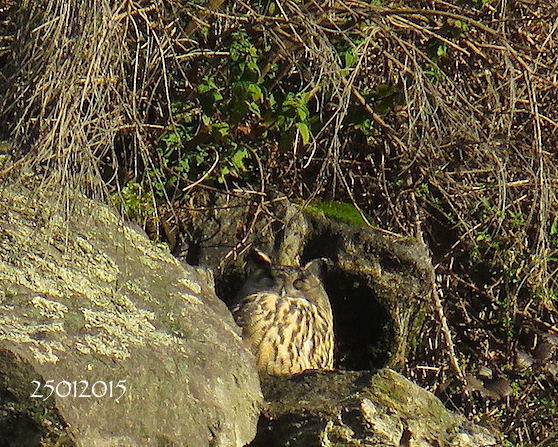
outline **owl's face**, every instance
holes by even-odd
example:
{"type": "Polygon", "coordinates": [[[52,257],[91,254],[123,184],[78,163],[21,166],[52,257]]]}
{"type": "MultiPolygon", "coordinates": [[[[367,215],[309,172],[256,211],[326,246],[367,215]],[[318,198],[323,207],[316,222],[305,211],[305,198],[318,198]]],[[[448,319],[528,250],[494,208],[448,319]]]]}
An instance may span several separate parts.
{"type": "Polygon", "coordinates": [[[256,251],[249,264],[249,274],[246,282],[239,295],[241,297],[263,292],[276,294],[280,296],[287,296],[291,298],[308,300],[324,310],[329,310],[331,307],[326,293],[319,275],[322,267],[323,260],[312,260],[303,267],[277,266],[272,265],[271,261],[264,253],[256,251]]]}

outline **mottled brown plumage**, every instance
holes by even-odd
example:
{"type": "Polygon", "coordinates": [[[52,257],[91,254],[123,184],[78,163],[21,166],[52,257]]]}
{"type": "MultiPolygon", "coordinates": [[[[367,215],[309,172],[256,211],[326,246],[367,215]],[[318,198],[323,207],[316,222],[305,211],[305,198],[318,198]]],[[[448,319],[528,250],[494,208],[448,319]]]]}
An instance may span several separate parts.
{"type": "Polygon", "coordinates": [[[248,278],[239,295],[240,299],[233,308],[233,313],[237,322],[242,328],[243,338],[256,356],[257,367],[260,372],[272,375],[293,375],[309,369],[331,369],[333,365],[333,322],[331,306],[318,274],[321,260],[311,261],[302,268],[281,266],[272,266],[268,257],[257,250],[254,256],[255,260],[248,278]]]}

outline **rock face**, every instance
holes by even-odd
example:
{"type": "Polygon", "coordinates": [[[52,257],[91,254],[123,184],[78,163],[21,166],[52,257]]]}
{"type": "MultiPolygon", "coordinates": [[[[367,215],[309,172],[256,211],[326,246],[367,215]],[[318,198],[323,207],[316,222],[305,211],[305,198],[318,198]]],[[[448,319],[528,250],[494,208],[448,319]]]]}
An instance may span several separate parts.
{"type": "Polygon", "coordinates": [[[268,406],[264,411],[265,418],[261,420],[258,435],[250,447],[335,447],[357,446],[410,447],[477,447],[500,446],[500,442],[488,431],[447,410],[434,395],[419,387],[390,369],[382,369],[378,373],[364,372],[327,372],[306,374],[289,379],[274,377],[265,378],[262,385],[268,406]]]}
{"type": "Polygon", "coordinates": [[[254,437],[261,401],[261,393],[251,354],[244,348],[230,313],[214,293],[212,275],[203,269],[181,265],[175,258],[154,246],[144,235],[125,225],[108,208],[82,198],[76,198],[71,220],[67,222],[57,214],[54,195],[43,196],[27,191],[3,187],[0,191],[0,445],[10,447],[49,445],[95,447],[99,446],[152,446],[163,447],[242,446],[254,437]]]}

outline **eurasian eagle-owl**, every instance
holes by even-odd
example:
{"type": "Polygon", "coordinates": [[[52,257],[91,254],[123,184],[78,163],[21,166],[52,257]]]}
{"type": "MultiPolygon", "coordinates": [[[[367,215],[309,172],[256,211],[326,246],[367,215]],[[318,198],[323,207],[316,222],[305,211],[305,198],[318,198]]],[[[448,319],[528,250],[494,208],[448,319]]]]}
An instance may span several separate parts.
{"type": "Polygon", "coordinates": [[[259,372],[271,375],[292,375],[311,369],[333,369],[333,348],[334,342],[332,309],[319,275],[324,260],[312,260],[303,267],[277,266],[272,264],[268,256],[258,250],[253,251],[247,280],[239,294],[239,299],[232,310],[236,321],[242,329],[242,337],[255,355],[259,372]]]}

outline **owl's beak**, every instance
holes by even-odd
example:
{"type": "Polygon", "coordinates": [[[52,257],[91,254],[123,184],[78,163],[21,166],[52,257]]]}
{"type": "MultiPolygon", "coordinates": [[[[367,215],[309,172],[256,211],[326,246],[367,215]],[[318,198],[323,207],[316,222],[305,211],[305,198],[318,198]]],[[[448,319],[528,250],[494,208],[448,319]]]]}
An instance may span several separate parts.
{"type": "Polygon", "coordinates": [[[285,288],[283,286],[280,291],[280,296],[283,297],[287,295],[287,292],[285,288]]]}

